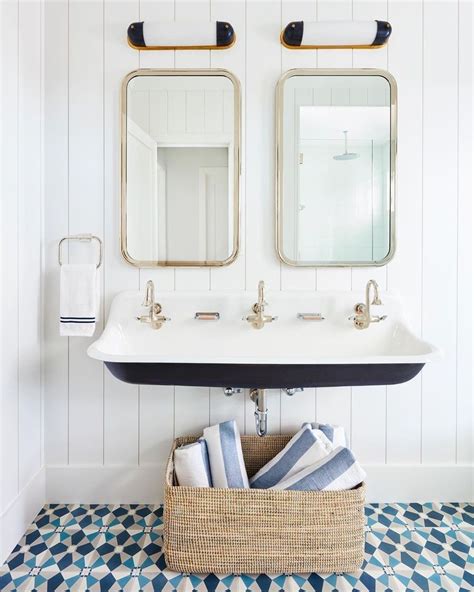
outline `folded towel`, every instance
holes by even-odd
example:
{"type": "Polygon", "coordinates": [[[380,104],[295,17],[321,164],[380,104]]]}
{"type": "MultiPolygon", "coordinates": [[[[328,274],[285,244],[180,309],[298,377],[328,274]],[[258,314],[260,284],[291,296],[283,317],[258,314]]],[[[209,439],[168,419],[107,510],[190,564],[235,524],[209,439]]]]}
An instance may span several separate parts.
{"type": "Polygon", "coordinates": [[[177,481],[180,486],[199,487],[212,487],[212,483],[210,471],[208,454],[206,442],[201,437],[197,442],[182,446],[178,448],[174,451],[174,465],[177,481]]]}
{"type": "Polygon", "coordinates": [[[249,488],[248,478],[243,458],[240,437],[236,422],[231,420],[204,429],[203,435],[207,445],[213,486],[219,488],[249,488]]]}
{"type": "Polygon", "coordinates": [[[329,454],[332,449],[332,445],[328,450],[327,443],[318,438],[317,431],[311,428],[311,424],[307,423],[293,436],[283,450],[279,453],[255,474],[250,480],[250,484],[252,488],[266,489],[277,485],[299,472],[305,468],[312,465],[329,454]]]}
{"type": "Polygon", "coordinates": [[[62,264],[60,274],[60,336],[90,336],[94,334],[98,313],[99,296],[98,291],[98,276],[96,266],[92,264],[62,264]]]}
{"type": "Polygon", "coordinates": [[[339,446],[346,447],[347,445],[347,441],[344,428],[343,426],[333,425],[329,424],[311,423],[312,428],[318,430],[322,431],[332,444],[335,448],[339,446]]]}
{"type": "Polygon", "coordinates": [[[304,469],[290,478],[277,484],[270,489],[289,490],[345,490],[350,489],[361,483],[365,479],[366,474],[349,449],[342,447],[338,447],[320,461],[304,469]]]}
{"type": "Polygon", "coordinates": [[[307,422],[302,424],[302,428],[306,427],[304,426],[309,426],[320,441],[326,449],[328,453],[334,449],[334,446],[325,433],[321,430],[313,427],[315,424],[307,422]]]}

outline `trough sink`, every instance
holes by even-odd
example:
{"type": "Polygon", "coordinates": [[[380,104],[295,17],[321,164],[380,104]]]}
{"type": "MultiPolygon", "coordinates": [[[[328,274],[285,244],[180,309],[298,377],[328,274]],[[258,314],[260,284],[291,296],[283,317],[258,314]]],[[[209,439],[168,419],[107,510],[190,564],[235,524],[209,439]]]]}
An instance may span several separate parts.
{"type": "Polygon", "coordinates": [[[406,382],[419,373],[424,365],[438,355],[437,349],[411,332],[403,317],[399,300],[389,293],[381,293],[383,305],[372,308],[372,314],[388,316],[383,322],[373,323],[367,329],[357,330],[349,317],[354,314],[354,305],[364,299],[363,292],[268,292],[265,296],[268,303],[265,312],[279,318],[257,331],[245,319],[256,299],[255,292],[173,292],[157,293],[156,299],[162,306],[163,314],[172,319],[156,331],[136,318],[147,313],[142,305],[143,293],[131,291],[118,294],[113,301],[105,329],[100,337],[88,348],[88,356],[103,361],[115,377],[128,383],[145,384],[246,388],[277,388],[382,385],[406,382]],[[220,320],[195,320],[195,312],[219,312],[220,320]],[[324,320],[300,320],[297,313],[320,313],[324,320]]]}

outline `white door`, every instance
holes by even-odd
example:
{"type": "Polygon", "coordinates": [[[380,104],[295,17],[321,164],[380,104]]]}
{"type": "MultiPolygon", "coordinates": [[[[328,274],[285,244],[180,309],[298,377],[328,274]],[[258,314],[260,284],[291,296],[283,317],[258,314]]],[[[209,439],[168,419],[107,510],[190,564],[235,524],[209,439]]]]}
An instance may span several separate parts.
{"type": "Polygon", "coordinates": [[[226,259],[229,255],[229,242],[227,234],[228,226],[228,167],[199,167],[199,254],[200,260],[214,261],[226,259]]]}
{"type": "Polygon", "coordinates": [[[134,259],[146,261],[166,260],[166,171],[159,161],[156,141],[132,121],[128,119],[127,160],[127,228],[129,253],[134,259]]]}

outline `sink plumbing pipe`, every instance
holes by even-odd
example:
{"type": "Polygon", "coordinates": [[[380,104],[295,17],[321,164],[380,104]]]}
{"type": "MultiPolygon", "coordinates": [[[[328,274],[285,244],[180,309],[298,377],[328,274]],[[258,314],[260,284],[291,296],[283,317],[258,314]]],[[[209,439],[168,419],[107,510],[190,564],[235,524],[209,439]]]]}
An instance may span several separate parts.
{"type": "MultiPolygon", "coordinates": [[[[256,432],[258,436],[262,437],[267,434],[268,426],[268,410],[266,402],[266,389],[252,388],[254,389],[250,389],[250,398],[255,404],[255,410],[254,414],[255,418],[256,432]]],[[[227,387],[223,389],[225,395],[229,397],[241,392],[240,388],[227,387]]],[[[288,396],[292,396],[297,392],[305,390],[301,387],[285,388],[284,390],[288,396]]]]}
{"type": "Polygon", "coordinates": [[[251,400],[255,403],[255,410],[254,414],[255,418],[256,431],[257,435],[261,437],[265,436],[267,432],[268,422],[268,409],[266,403],[266,393],[265,389],[254,388],[250,390],[250,396],[251,400]]]}

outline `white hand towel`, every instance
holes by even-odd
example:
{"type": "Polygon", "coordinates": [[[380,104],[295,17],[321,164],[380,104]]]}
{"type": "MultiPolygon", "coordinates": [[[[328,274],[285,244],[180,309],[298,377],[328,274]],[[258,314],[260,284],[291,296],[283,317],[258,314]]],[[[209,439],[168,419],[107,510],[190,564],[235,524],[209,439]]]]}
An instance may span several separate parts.
{"type": "Polygon", "coordinates": [[[288,479],[279,483],[270,489],[287,490],[345,490],[353,488],[365,480],[366,473],[355,459],[352,453],[349,449],[342,447],[338,447],[323,459],[299,472],[288,479]]]}
{"type": "Polygon", "coordinates": [[[212,487],[212,483],[206,442],[201,438],[196,442],[177,448],[174,452],[174,467],[177,480],[180,486],[199,487],[212,487]]]}
{"type": "Polygon", "coordinates": [[[243,458],[239,431],[235,421],[231,420],[204,429],[203,436],[206,441],[209,457],[213,486],[217,488],[249,488],[248,478],[243,458]]]}
{"type": "Polygon", "coordinates": [[[341,446],[346,448],[347,444],[347,441],[344,427],[337,425],[314,423],[310,423],[313,429],[317,429],[322,431],[333,445],[335,447],[341,446]]]}
{"type": "Polygon", "coordinates": [[[279,453],[255,474],[250,480],[250,484],[252,488],[266,489],[271,488],[286,480],[307,467],[312,465],[321,459],[327,456],[332,449],[332,447],[323,434],[324,442],[323,439],[318,437],[317,430],[313,430],[310,423],[306,423],[291,439],[282,451],[279,453]]]}
{"type": "Polygon", "coordinates": [[[94,334],[98,313],[99,296],[97,267],[93,264],[62,264],[60,275],[60,336],[90,336],[94,334]]]}

